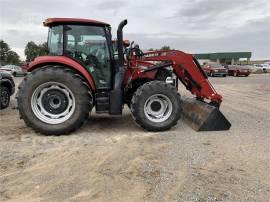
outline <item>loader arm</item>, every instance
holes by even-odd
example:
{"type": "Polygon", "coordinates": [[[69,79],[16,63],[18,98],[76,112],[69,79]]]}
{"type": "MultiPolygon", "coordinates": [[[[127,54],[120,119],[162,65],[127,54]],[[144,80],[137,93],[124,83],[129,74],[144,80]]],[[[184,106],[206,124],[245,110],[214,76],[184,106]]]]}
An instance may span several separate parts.
{"type": "Polygon", "coordinates": [[[217,107],[219,107],[222,101],[222,95],[218,94],[209,81],[206,75],[200,66],[197,60],[190,54],[185,53],[180,51],[173,50],[171,51],[160,51],[146,52],[141,60],[146,61],[156,61],[171,62],[171,66],[173,67],[174,71],[178,78],[192,94],[196,95],[197,98],[202,99],[204,98],[210,100],[210,103],[217,107]]]}

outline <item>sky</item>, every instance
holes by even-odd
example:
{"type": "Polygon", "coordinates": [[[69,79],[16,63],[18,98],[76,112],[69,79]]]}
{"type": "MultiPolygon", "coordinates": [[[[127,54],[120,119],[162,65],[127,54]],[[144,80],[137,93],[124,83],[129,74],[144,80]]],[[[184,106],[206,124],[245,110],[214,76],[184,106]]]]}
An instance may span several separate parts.
{"type": "Polygon", "coordinates": [[[112,27],[113,36],[115,37],[116,30],[120,21],[124,19],[128,19],[128,24],[124,29],[124,39],[128,39],[140,45],[141,49],[158,48],[165,45],[169,45],[170,47],[190,53],[226,52],[252,51],[252,59],[270,59],[270,0],[125,0],[34,0],[0,0],[0,38],[7,42],[13,50],[17,52],[23,60],[25,57],[23,53],[25,46],[28,41],[33,41],[37,43],[41,43],[47,41],[47,28],[43,27],[42,23],[46,18],[53,17],[71,17],[95,19],[109,23],[112,27]]]}

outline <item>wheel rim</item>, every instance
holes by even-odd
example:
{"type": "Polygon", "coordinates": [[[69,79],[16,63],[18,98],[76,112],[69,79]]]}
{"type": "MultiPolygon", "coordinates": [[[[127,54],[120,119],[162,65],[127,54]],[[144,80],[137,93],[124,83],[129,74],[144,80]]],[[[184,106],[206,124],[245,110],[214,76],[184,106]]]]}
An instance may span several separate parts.
{"type": "Polygon", "coordinates": [[[146,116],[150,121],[158,123],[166,121],[170,116],[172,113],[172,103],[168,97],[162,94],[157,94],[153,95],[147,99],[144,105],[144,112],[146,116]]]}
{"type": "Polygon", "coordinates": [[[48,124],[59,124],[64,122],[70,118],[75,110],[75,98],[73,93],[68,87],[63,84],[56,82],[48,82],[43,84],[42,84],[36,88],[31,98],[31,107],[33,112],[38,119],[48,124]]]}
{"type": "Polygon", "coordinates": [[[9,100],[9,93],[7,91],[3,90],[1,93],[1,102],[3,106],[6,106],[8,104],[9,100]]]}

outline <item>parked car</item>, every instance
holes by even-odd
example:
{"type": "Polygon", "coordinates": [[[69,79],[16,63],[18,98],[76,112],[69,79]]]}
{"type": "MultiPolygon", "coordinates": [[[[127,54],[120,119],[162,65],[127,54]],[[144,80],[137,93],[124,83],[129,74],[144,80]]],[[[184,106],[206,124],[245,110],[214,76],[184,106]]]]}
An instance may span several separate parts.
{"type": "Polygon", "coordinates": [[[270,65],[268,64],[255,64],[254,67],[255,69],[260,70],[261,70],[265,73],[269,72],[270,70],[270,65]]]}
{"type": "Polygon", "coordinates": [[[10,96],[15,92],[15,84],[14,82],[11,74],[7,72],[0,69],[0,109],[4,109],[8,107],[9,105],[10,100],[10,96]]]}
{"type": "Polygon", "coordinates": [[[2,66],[1,69],[2,70],[4,70],[10,73],[14,76],[21,76],[19,75],[23,76],[26,75],[27,72],[25,72],[27,71],[18,66],[14,65],[4,65],[6,66],[2,66]]]}
{"type": "Polygon", "coordinates": [[[238,76],[249,76],[250,72],[251,73],[250,69],[244,66],[236,65],[228,65],[228,75],[235,76],[235,77],[238,76]]]}
{"type": "Polygon", "coordinates": [[[26,73],[28,72],[29,63],[25,63],[21,65],[22,70],[26,73]]]}
{"type": "Polygon", "coordinates": [[[209,64],[205,64],[203,67],[204,72],[209,76],[213,77],[216,76],[221,76],[226,77],[228,74],[228,72],[226,68],[225,68],[220,64],[215,63],[211,63],[209,64]]]}
{"type": "Polygon", "coordinates": [[[269,72],[270,70],[270,64],[266,63],[262,64],[262,65],[264,72],[269,72]]]}

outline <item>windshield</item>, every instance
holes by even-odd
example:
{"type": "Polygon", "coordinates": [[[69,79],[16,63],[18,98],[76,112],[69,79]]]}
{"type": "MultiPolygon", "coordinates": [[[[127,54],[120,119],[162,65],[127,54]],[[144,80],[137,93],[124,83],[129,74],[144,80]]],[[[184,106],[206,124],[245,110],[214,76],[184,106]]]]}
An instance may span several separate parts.
{"type": "Polygon", "coordinates": [[[211,64],[210,66],[213,68],[222,68],[224,67],[220,64],[211,64]]]}
{"type": "Polygon", "coordinates": [[[48,41],[48,45],[49,55],[63,55],[63,26],[61,25],[57,25],[59,26],[54,26],[49,29],[48,41]]]}

